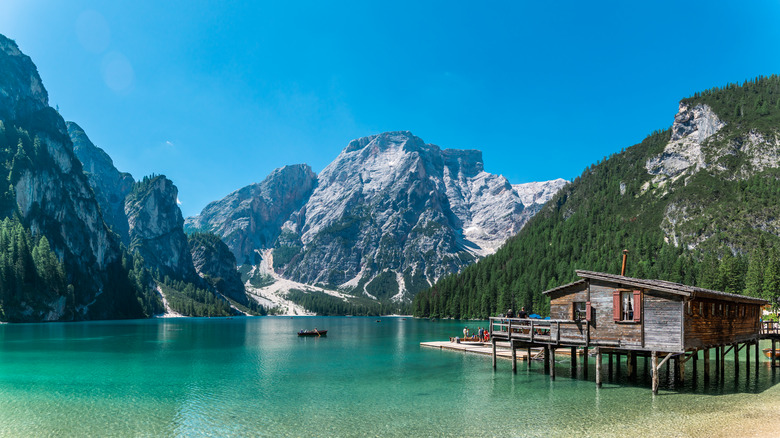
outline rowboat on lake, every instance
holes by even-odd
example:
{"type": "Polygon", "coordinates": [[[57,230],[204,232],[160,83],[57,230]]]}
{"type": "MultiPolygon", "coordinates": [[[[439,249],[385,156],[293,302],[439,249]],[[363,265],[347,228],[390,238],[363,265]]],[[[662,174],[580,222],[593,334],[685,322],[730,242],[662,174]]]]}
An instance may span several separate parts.
{"type": "MultiPolygon", "coordinates": [[[[767,358],[772,359],[772,348],[764,348],[763,350],[764,354],[767,358]]],[[[775,351],[775,357],[776,359],[780,359],[780,349],[779,349],[775,351]]]]}
{"type": "Polygon", "coordinates": [[[302,330],[298,332],[298,336],[326,336],[327,332],[327,330],[319,330],[315,328],[314,330],[302,330]]]}

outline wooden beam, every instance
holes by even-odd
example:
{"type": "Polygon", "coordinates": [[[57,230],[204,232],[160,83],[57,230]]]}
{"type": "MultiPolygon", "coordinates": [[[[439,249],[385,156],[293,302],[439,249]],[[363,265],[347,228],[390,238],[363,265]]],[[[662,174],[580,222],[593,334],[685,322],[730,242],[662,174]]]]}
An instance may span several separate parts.
{"type": "Polygon", "coordinates": [[[527,347],[527,369],[531,370],[530,369],[531,365],[531,347],[527,347]]]}
{"type": "Polygon", "coordinates": [[[576,367],[577,362],[576,351],[576,347],[571,347],[570,349],[571,363],[571,371],[572,377],[576,377],[576,371],[577,365],[576,367]]]}
{"type": "Polygon", "coordinates": [[[549,357],[550,365],[550,375],[552,380],[555,380],[555,349],[554,345],[549,347],[550,355],[550,359],[549,357]]]}
{"type": "Polygon", "coordinates": [[[659,382],[658,370],[660,367],[658,363],[658,357],[656,351],[651,351],[652,382],[651,386],[653,394],[657,394],[658,390],[659,382]]]}
{"type": "Polygon", "coordinates": [[[596,377],[596,386],[600,388],[602,385],[601,371],[602,365],[602,355],[600,347],[596,347],[596,368],[595,372],[596,374],[595,379],[596,377]]]}
{"type": "Polygon", "coordinates": [[[739,378],[738,377],[739,371],[739,348],[738,343],[735,343],[732,348],[733,348],[734,352],[734,359],[735,375],[735,379],[739,378]]]}
{"type": "Polygon", "coordinates": [[[512,366],[512,369],[513,373],[517,373],[517,361],[516,346],[514,341],[510,341],[511,343],[512,366]]]}
{"type": "Polygon", "coordinates": [[[660,367],[664,365],[667,361],[673,357],[673,355],[671,354],[667,354],[662,361],[658,364],[658,368],[660,369],[660,367]]]}
{"type": "Polygon", "coordinates": [[[492,351],[492,365],[493,369],[496,369],[496,342],[495,338],[491,335],[492,351]]]}
{"type": "Polygon", "coordinates": [[[629,379],[634,377],[634,373],[633,360],[634,353],[630,351],[626,354],[626,364],[628,377],[629,379]]]}
{"type": "Polygon", "coordinates": [[[549,371],[549,366],[550,346],[545,344],[544,349],[544,370],[545,374],[549,374],[550,370],[549,371]]]}
{"type": "Polygon", "coordinates": [[[587,346],[583,348],[582,368],[583,370],[583,378],[586,379],[588,378],[588,348],[587,346]]]}
{"type": "Polygon", "coordinates": [[[710,353],[709,355],[710,349],[705,347],[703,356],[704,360],[704,378],[707,382],[710,378],[710,353]]]}

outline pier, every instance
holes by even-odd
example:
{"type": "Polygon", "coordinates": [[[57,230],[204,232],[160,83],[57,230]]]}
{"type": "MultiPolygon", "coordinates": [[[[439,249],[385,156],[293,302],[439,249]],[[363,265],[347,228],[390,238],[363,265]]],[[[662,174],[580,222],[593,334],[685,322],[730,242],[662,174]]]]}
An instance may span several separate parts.
{"type": "MultiPolygon", "coordinates": [[[[739,375],[740,353],[744,352],[747,372],[753,355],[757,373],[759,364],[759,340],[772,339],[772,367],[780,365],[774,354],[780,337],[780,328],[774,323],[760,321],[761,307],[767,304],[765,300],[658,280],[648,280],[588,271],[576,271],[581,280],[543,292],[550,297],[550,320],[524,318],[490,317],[491,354],[496,368],[497,343],[508,343],[511,357],[516,358],[518,349],[529,354],[532,349],[543,349],[546,372],[555,380],[555,355],[562,350],[575,355],[578,349],[582,350],[583,376],[588,376],[588,354],[595,356],[595,378],[597,388],[602,385],[603,356],[607,355],[609,372],[624,359],[628,378],[636,377],[638,360],[642,358],[652,371],[652,392],[657,394],[659,383],[659,370],[665,365],[674,369],[675,379],[684,380],[686,365],[690,366],[695,377],[698,372],[700,351],[702,356],[704,379],[709,380],[713,372],[722,381],[725,370],[726,355],[733,352],[735,373],[739,375]]],[[[578,361],[572,360],[573,370],[578,361]]],[[[511,368],[516,371],[516,360],[511,368]]]]}

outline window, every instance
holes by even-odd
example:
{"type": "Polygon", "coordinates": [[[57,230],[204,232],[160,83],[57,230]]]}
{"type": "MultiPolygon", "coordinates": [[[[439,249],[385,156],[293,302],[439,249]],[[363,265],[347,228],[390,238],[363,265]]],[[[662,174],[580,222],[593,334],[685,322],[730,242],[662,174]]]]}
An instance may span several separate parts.
{"type": "Polygon", "coordinates": [[[626,321],[639,322],[641,319],[641,291],[637,290],[632,291],[616,290],[613,293],[613,317],[614,321],[626,321]]]}
{"type": "Polygon", "coordinates": [[[634,313],[633,296],[632,292],[621,292],[621,303],[622,311],[621,320],[626,321],[633,321],[634,317],[634,313]]]}
{"type": "Polygon", "coordinates": [[[573,319],[576,320],[587,320],[587,302],[574,302],[573,304],[574,308],[574,312],[573,319]]]}
{"type": "Polygon", "coordinates": [[[705,308],[705,304],[700,302],[698,303],[697,304],[698,312],[698,316],[700,317],[704,317],[705,308]]]}

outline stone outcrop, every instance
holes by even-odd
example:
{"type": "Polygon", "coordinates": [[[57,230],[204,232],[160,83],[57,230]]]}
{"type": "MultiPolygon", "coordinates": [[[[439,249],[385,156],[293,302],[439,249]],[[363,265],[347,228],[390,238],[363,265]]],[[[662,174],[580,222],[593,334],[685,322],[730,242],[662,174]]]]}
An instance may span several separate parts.
{"type": "Polygon", "coordinates": [[[188,241],[195,270],[202,277],[209,277],[212,281],[218,292],[244,305],[248,304],[248,298],[240,275],[236,268],[236,260],[229,248],[220,238],[212,234],[196,233],[189,236],[188,241]]]}
{"type": "Polygon", "coordinates": [[[163,175],[144,179],[136,184],[125,201],[125,212],[129,223],[130,252],[137,251],[143,258],[148,269],[160,271],[161,277],[166,275],[175,280],[192,280],[196,276],[186,235],[183,230],[183,219],[177,203],[178,190],[172,182],[163,175]]]}
{"type": "Polygon", "coordinates": [[[124,209],[125,205],[125,198],[133,188],[134,180],[130,174],[121,172],[116,169],[110,156],[92,143],[82,128],[73,122],[66,122],[67,130],[73,145],[74,152],[80,162],[94,193],[102,212],[104,220],[109,227],[119,235],[125,245],[129,245],[129,226],[124,209]]]}
{"type": "Polygon", "coordinates": [[[272,247],[279,236],[282,226],[289,218],[291,214],[299,210],[310,196],[317,182],[317,177],[308,165],[299,164],[283,167],[274,171],[260,183],[250,185],[236,191],[222,199],[208,204],[198,216],[187,218],[185,226],[190,231],[210,232],[218,235],[226,242],[239,263],[257,264],[256,250],[272,247]]]}

